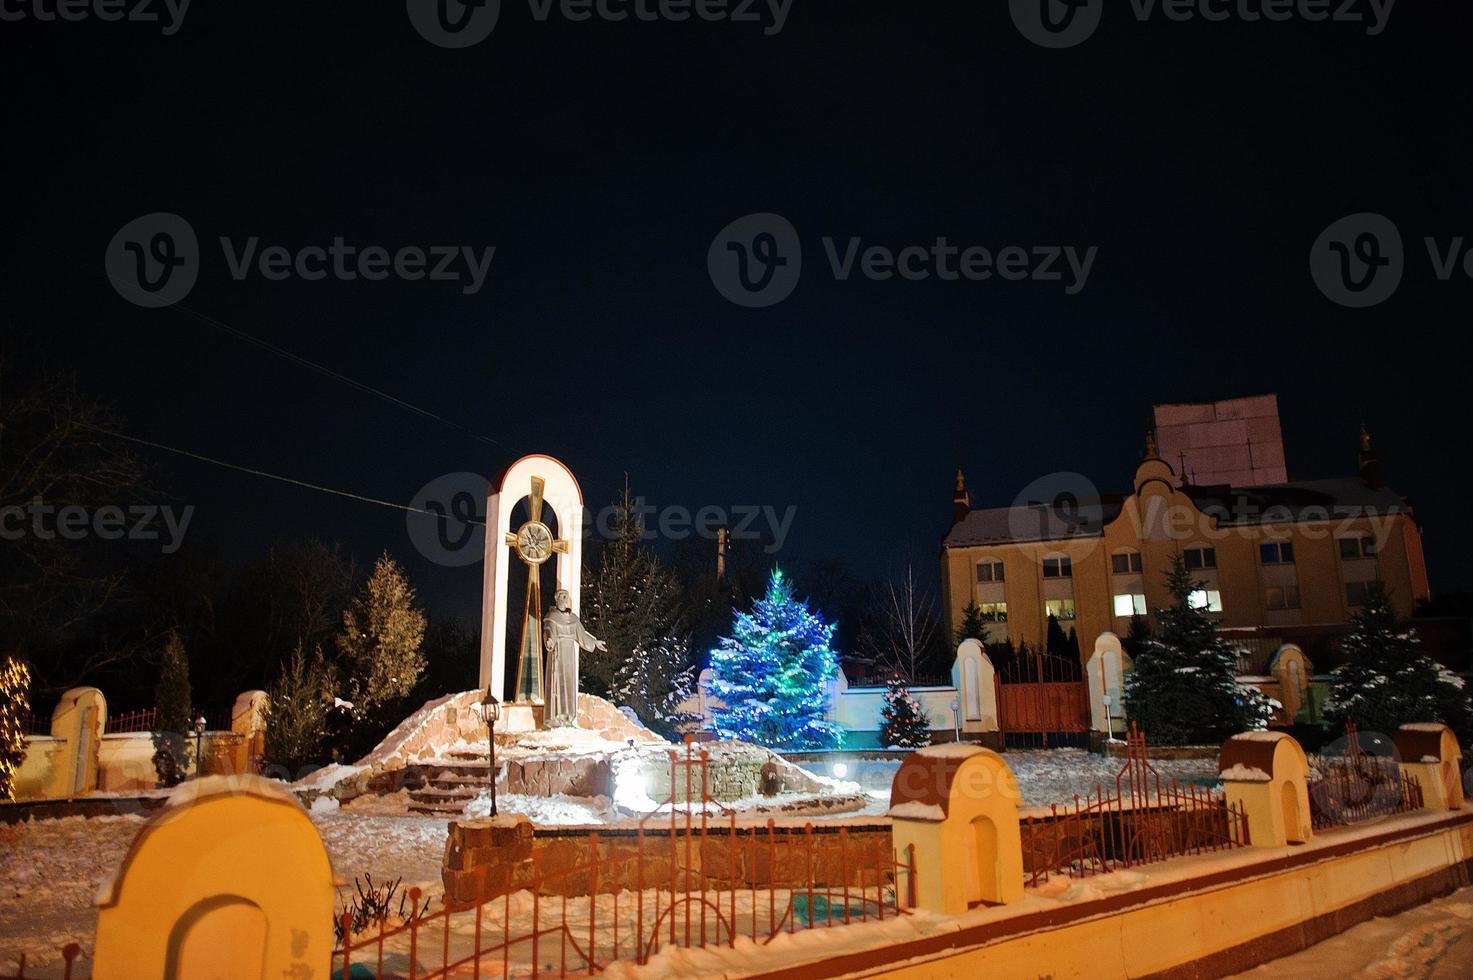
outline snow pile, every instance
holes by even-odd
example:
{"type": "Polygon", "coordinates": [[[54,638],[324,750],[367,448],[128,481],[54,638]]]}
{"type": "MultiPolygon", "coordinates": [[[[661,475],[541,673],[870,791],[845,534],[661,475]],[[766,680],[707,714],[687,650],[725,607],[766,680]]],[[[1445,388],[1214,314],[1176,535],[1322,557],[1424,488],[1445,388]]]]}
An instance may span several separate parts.
{"type": "Polygon", "coordinates": [[[1255,767],[1250,767],[1240,763],[1220,772],[1220,778],[1225,782],[1272,782],[1272,776],[1268,773],[1255,767]]]}

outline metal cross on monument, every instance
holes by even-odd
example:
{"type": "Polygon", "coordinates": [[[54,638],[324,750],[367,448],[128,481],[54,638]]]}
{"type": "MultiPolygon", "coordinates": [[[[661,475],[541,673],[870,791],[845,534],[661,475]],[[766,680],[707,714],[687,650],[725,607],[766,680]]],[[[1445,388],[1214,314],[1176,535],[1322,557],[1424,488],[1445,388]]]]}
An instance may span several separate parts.
{"type": "Polygon", "coordinates": [[[543,704],[542,635],[542,613],[540,589],[540,566],[556,554],[567,554],[570,546],[567,540],[555,539],[551,530],[542,520],[545,480],[537,475],[530,478],[529,518],[515,533],[507,532],[504,538],[505,545],[513,549],[528,568],[528,581],[515,689],[515,702],[543,704]]]}

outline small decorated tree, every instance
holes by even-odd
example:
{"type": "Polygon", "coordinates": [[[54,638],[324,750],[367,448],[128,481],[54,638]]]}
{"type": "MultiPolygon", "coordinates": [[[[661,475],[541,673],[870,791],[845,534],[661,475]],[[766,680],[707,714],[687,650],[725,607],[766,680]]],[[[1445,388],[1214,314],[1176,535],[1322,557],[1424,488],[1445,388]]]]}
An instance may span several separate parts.
{"type": "Polygon", "coordinates": [[[880,734],[881,744],[887,747],[918,748],[931,744],[931,737],[929,723],[919,702],[909,691],[904,681],[897,675],[889,680],[884,698],[880,734]]]}
{"type": "Polygon", "coordinates": [[[1465,744],[1473,734],[1468,701],[1462,681],[1421,652],[1416,630],[1400,626],[1383,584],[1377,581],[1369,586],[1365,603],[1353,618],[1353,629],[1340,644],[1347,661],[1333,671],[1329,696],[1325,705],[1325,715],[1338,728],[1351,718],[1361,730],[1393,734],[1402,723],[1441,722],[1450,725],[1465,744]]]}
{"type": "Polygon", "coordinates": [[[189,765],[189,734],[191,727],[191,692],[188,661],[183,642],[177,632],[170,631],[164,641],[159,679],[155,691],[155,717],[152,738],[154,749],[153,762],[160,784],[166,787],[176,786],[186,778],[189,765]]]}
{"type": "Polygon", "coordinates": [[[14,780],[25,755],[26,735],[24,723],[30,711],[29,692],[31,673],[28,665],[15,655],[0,655],[0,800],[14,799],[15,785],[14,780]]]}
{"type": "Polygon", "coordinates": [[[1217,634],[1214,621],[1191,601],[1191,595],[1201,587],[1191,577],[1179,555],[1166,578],[1173,604],[1157,611],[1158,634],[1141,640],[1132,671],[1127,675],[1124,695],[1127,714],[1156,744],[1217,743],[1243,731],[1264,728],[1272,715],[1272,704],[1256,689],[1239,686],[1236,680],[1236,656],[1231,646],[1217,634]]]}
{"type": "Polygon", "coordinates": [[[838,673],[837,657],[830,645],[835,627],[813,614],[805,602],[794,597],[792,586],[778,569],[773,571],[765,596],[755,602],[751,612],[735,614],[731,637],[720,637],[710,656],[713,675],[711,694],[725,707],[714,712],[714,726],[723,737],[744,740],[770,748],[813,749],[833,747],[842,743],[842,729],[825,719],[828,706],[828,686],[838,673]]]}

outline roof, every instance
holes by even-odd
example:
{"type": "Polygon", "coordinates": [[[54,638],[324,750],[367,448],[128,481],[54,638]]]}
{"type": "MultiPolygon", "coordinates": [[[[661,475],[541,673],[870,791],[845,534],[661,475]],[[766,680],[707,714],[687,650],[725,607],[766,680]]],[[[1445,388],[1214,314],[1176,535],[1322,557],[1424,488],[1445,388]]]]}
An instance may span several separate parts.
{"type": "MultiPolygon", "coordinates": [[[[1250,487],[1184,485],[1181,489],[1205,515],[1216,516],[1220,525],[1238,526],[1271,523],[1293,523],[1356,516],[1372,516],[1412,512],[1406,501],[1392,489],[1368,487],[1358,476],[1250,487]]],[[[1108,494],[1064,508],[1037,504],[974,510],[952,527],[942,543],[945,548],[973,547],[992,544],[1038,542],[1103,537],[1103,528],[1118,517],[1129,494],[1108,494]]]]}

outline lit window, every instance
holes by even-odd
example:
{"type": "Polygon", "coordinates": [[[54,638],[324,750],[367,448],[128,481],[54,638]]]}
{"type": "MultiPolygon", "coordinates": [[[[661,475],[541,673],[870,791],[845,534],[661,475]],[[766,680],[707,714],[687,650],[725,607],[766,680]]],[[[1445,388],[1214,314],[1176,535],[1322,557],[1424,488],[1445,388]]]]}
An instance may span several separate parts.
{"type": "Polygon", "coordinates": [[[985,560],[977,563],[977,581],[981,583],[1000,582],[1004,581],[1004,567],[1002,561],[990,560],[985,560]]]}
{"type": "Polygon", "coordinates": [[[1115,574],[1129,574],[1134,573],[1138,574],[1142,572],[1142,555],[1138,552],[1127,552],[1112,555],[1112,569],[1115,574]]]}
{"type": "Polygon", "coordinates": [[[1352,607],[1361,607],[1367,604],[1370,586],[1370,582],[1348,582],[1345,586],[1347,606],[1352,607]]]}
{"type": "Polygon", "coordinates": [[[1344,560],[1354,560],[1364,558],[1374,558],[1377,552],[1375,539],[1370,537],[1348,537],[1339,539],[1340,556],[1344,560]]]}
{"type": "Polygon", "coordinates": [[[1268,610],[1283,610],[1300,608],[1300,595],[1297,586],[1271,586],[1265,589],[1265,605],[1268,610]]]}
{"type": "Polygon", "coordinates": [[[1007,604],[1003,601],[993,603],[983,603],[978,606],[981,617],[984,621],[1003,623],[1007,622],[1007,604]]]}
{"type": "Polygon", "coordinates": [[[1145,595],[1138,594],[1117,594],[1113,596],[1114,616],[1119,617],[1128,617],[1146,614],[1145,595]]]}
{"type": "Polygon", "coordinates": [[[1043,578],[1072,578],[1072,560],[1068,557],[1055,557],[1053,558],[1045,558],[1043,562],[1043,578]]]}
{"type": "Polygon", "coordinates": [[[1218,613],[1222,611],[1220,591],[1216,590],[1193,590],[1188,597],[1188,601],[1192,608],[1211,613],[1218,613]]]}
{"type": "Polygon", "coordinates": [[[1212,569],[1217,567],[1215,548],[1205,547],[1188,549],[1184,553],[1185,567],[1190,570],[1212,569]]]}
{"type": "Polygon", "coordinates": [[[1272,542],[1260,544],[1260,551],[1262,564],[1292,564],[1294,560],[1294,550],[1291,542],[1272,542]]]}
{"type": "Polygon", "coordinates": [[[1050,599],[1045,601],[1045,609],[1046,617],[1052,617],[1061,621],[1075,619],[1075,603],[1073,599],[1050,599]]]}

